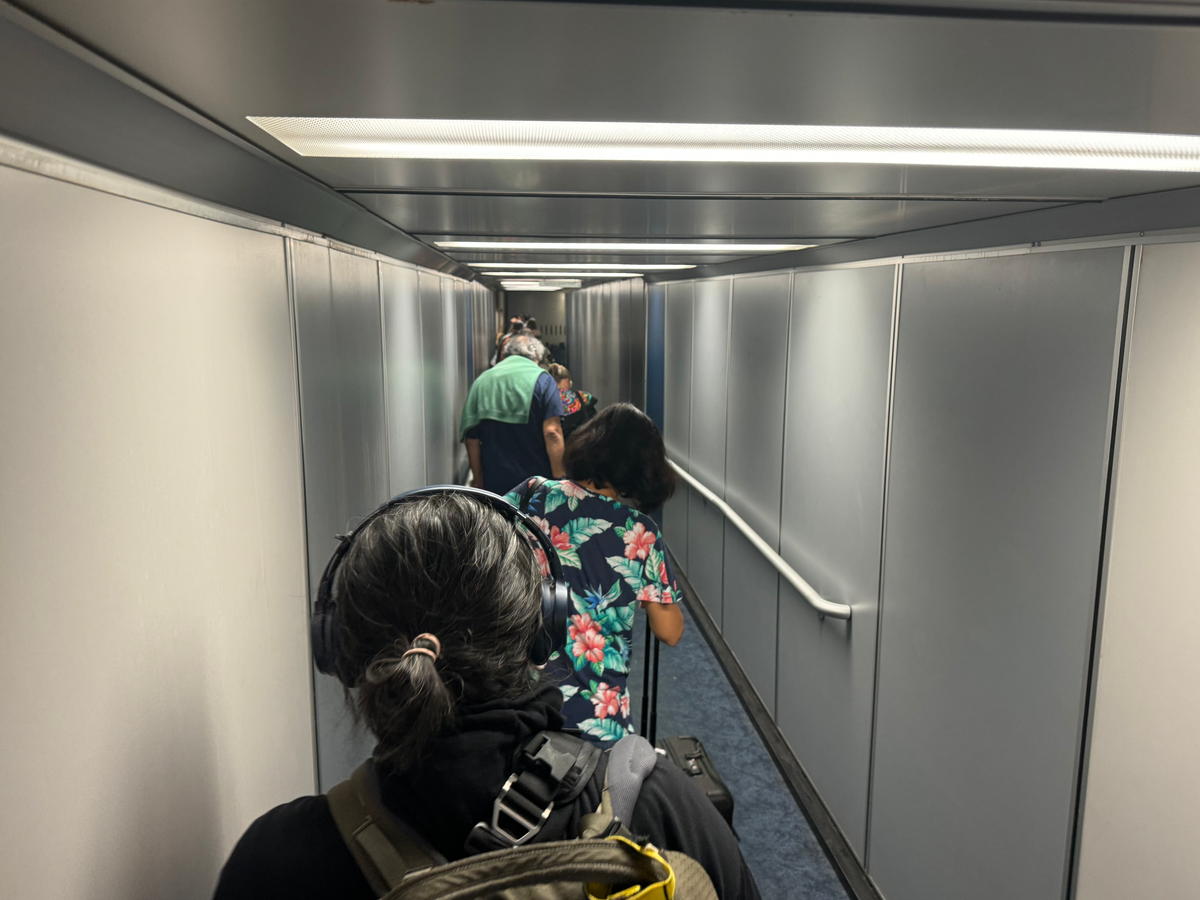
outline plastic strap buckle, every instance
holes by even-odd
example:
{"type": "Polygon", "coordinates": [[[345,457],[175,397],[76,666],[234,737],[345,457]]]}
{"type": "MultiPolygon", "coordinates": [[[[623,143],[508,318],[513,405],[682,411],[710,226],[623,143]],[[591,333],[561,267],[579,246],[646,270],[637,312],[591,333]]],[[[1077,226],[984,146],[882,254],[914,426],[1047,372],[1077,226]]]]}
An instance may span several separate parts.
{"type": "Polygon", "coordinates": [[[501,792],[494,802],[490,829],[493,835],[512,847],[521,846],[533,838],[542,828],[552,812],[554,805],[553,796],[539,813],[536,803],[513,789],[518,786],[519,778],[515,773],[509,777],[501,792]],[[505,823],[505,818],[519,827],[520,830],[512,829],[505,823]]]}

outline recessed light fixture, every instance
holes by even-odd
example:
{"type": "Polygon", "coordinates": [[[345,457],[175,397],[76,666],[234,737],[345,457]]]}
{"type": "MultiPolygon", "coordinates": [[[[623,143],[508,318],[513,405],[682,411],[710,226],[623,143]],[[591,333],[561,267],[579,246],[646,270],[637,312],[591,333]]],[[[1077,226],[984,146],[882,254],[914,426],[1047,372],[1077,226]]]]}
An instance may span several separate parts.
{"type": "Polygon", "coordinates": [[[809,125],[657,123],[427,119],[247,117],[297,154],[316,157],[708,162],[841,163],[1152,171],[1200,171],[1200,136],[1125,132],[809,125]]]}
{"type": "Polygon", "coordinates": [[[635,268],[641,271],[679,270],[695,268],[695,264],[636,264],[614,263],[533,263],[511,262],[466,262],[470,266],[476,268],[536,269],[544,270],[555,269],[600,270],[635,268]]]}
{"type": "Polygon", "coordinates": [[[502,272],[488,272],[480,272],[480,274],[500,278],[511,277],[509,278],[574,279],[586,278],[590,279],[605,278],[639,278],[641,273],[629,272],[530,272],[524,271],[502,272]]]}
{"type": "Polygon", "coordinates": [[[808,243],[760,243],[742,242],[738,243],[666,242],[534,241],[508,240],[477,241],[462,240],[444,240],[432,242],[438,247],[444,249],[537,252],[585,252],[659,253],[686,254],[690,255],[770,253],[804,249],[815,245],[808,243]]]}
{"type": "Polygon", "coordinates": [[[506,281],[501,283],[501,289],[508,291],[558,291],[572,289],[580,287],[579,283],[563,283],[557,284],[545,282],[537,282],[533,281],[525,282],[510,282],[506,281]]]}

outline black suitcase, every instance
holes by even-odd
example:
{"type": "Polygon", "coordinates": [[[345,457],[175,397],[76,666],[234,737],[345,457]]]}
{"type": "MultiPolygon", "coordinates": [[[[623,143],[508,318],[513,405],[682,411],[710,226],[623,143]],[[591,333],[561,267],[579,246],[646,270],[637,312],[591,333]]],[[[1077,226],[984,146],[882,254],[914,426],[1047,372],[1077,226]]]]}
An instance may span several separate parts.
{"type": "Polygon", "coordinates": [[[692,778],[697,786],[702,790],[725,820],[732,826],[734,803],[731,793],[716,771],[701,742],[693,736],[677,736],[657,739],[656,745],[674,764],[692,778]]]}
{"type": "Polygon", "coordinates": [[[701,741],[692,736],[680,736],[657,738],[657,704],[659,652],[660,642],[654,638],[647,619],[646,632],[646,656],[644,668],[644,689],[641,716],[642,733],[657,749],[679,769],[695,780],[695,784],[703,791],[732,829],[733,825],[734,800],[727,786],[716,770],[701,741]]]}

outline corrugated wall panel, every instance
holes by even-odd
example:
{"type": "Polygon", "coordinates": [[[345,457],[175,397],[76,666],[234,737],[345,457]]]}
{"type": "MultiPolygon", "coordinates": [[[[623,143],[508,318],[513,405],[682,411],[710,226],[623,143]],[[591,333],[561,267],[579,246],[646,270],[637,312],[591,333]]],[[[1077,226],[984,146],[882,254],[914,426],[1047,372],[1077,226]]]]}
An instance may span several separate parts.
{"type": "Polygon", "coordinates": [[[795,273],[785,416],[781,555],[827,599],[852,605],[852,621],[821,618],[791,586],[783,582],[780,596],[777,722],[861,860],[865,850],[874,684],[891,342],[896,266],[795,273]]]}
{"type": "MultiPolygon", "coordinates": [[[[689,447],[690,473],[719,496],[724,496],[727,428],[726,401],[732,280],[697,281],[694,288],[694,329],[691,366],[691,390],[697,401],[692,404],[689,447]]],[[[689,578],[716,623],[722,624],[725,517],[700,496],[692,496],[688,511],[689,578]]]]}
{"type": "Polygon", "coordinates": [[[422,338],[420,301],[417,270],[409,268],[380,263],[381,302],[383,307],[385,336],[385,359],[387,367],[387,411],[389,466],[389,493],[394,494],[425,485],[425,438],[422,375],[422,338]]]}
{"type": "MultiPolygon", "coordinates": [[[[664,373],[664,421],[663,436],[668,454],[684,468],[688,468],[690,433],[693,326],[693,285],[689,283],[668,285],[665,304],[664,373]]],[[[674,497],[664,505],[662,527],[664,536],[682,566],[688,568],[688,536],[687,529],[689,489],[681,484],[674,497]]]]}
{"type": "MultiPolygon", "coordinates": [[[[784,392],[786,384],[791,275],[786,273],[734,279],[729,358],[725,500],[770,545],[778,547],[782,465],[784,392]]],[[[738,531],[727,527],[725,536],[723,634],[770,712],[775,710],[776,636],[779,579],[776,571],[738,531]]]]}
{"type": "Polygon", "coordinates": [[[1065,887],[1100,549],[1124,252],[1117,248],[904,265],[896,365],[869,852],[869,870],[889,900],[1059,900],[1065,887]]]}

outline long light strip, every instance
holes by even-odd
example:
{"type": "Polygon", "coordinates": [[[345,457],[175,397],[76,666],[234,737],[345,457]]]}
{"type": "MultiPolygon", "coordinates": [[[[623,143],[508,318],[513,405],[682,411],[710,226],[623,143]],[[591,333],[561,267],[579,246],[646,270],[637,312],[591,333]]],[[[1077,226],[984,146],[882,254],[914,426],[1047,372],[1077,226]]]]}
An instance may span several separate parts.
{"type": "Polygon", "coordinates": [[[275,117],[247,117],[299,155],[315,157],[714,162],[841,163],[1157,171],[1200,171],[1200,136],[1124,132],[855,126],[413,119],[275,117]]]}
{"type": "Polygon", "coordinates": [[[633,268],[643,271],[676,270],[695,268],[695,264],[644,264],[606,263],[532,263],[510,262],[467,262],[466,264],[474,268],[536,269],[543,270],[556,269],[605,270],[633,268]]]}
{"type": "Polygon", "coordinates": [[[532,279],[536,278],[547,279],[575,279],[586,278],[590,279],[605,278],[632,278],[639,277],[643,273],[629,272],[612,272],[608,271],[592,272],[544,272],[514,271],[494,272],[488,271],[480,274],[501,278],[519,278],[532,279]]]}
{"type": "Polygon", "coordinates": [[[572,289],[579,287],[580,285],[576,283],[566,284],[553,284],[537,282],[501,282],[502,289],[509,291],[558,291],[572,289]]]}
{"type": "Polygon", "coordinates": [[[611,252],[634,253],[665,253],[695,255],[769,253],[805,249],[815,245],[808,243],[761,243],[643,242],[550,241],[495,240],[491,241],[444,240],[432,242],[441,249],[461,249],[499,251],[546,252],[611,252]]]}

